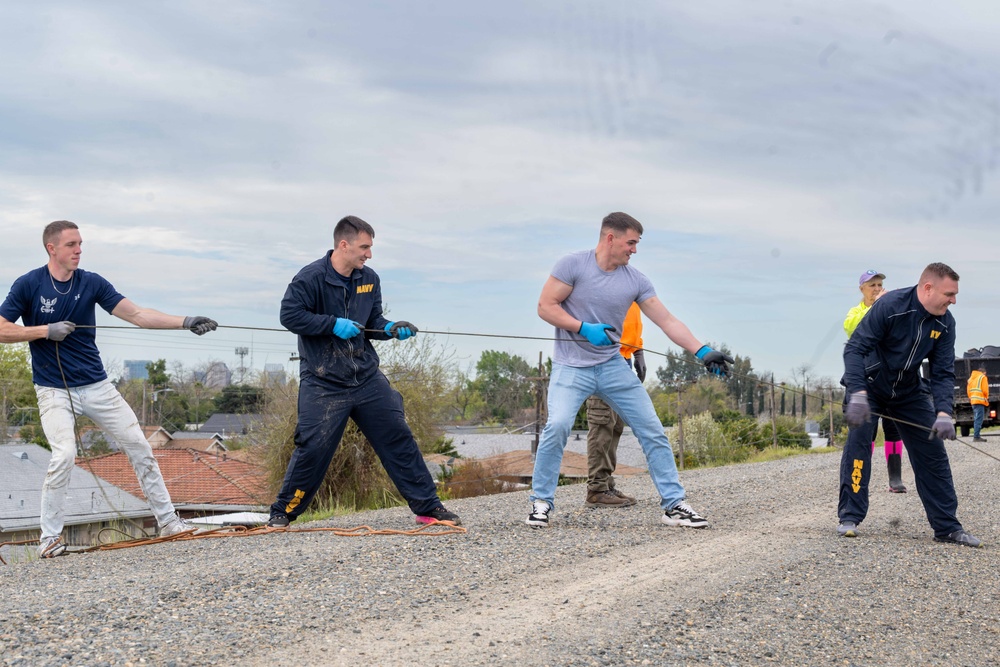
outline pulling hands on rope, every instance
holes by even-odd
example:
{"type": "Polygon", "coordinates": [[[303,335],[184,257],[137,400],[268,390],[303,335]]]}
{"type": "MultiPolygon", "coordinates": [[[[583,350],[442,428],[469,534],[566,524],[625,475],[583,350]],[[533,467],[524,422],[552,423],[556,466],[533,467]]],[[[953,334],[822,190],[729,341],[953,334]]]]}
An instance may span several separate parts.
{"type": "Polygon", "coordinates": [[[410,338],[418,333],[418,328],[409,322],[405,321],[399,321],[397,322],[390,322],[386,324],[384,329],[385,333],[401,341],[410,338]]]}
{"type": "Polygon", "coordinates": [[[871,417],[871,411],[866,391],[859,391],[851,394],[848,405],[845,410],[845,418],[848,424],[852,428],[858,428],[870,421],[871,417]]]}
{"type": "Polygon", "coordinates": [[[695,354],[696,358],[703,362],[708,372],[720,377],[724,377],[728,375],[729,369],[727,364],[731,364],[735,363],[733,358],[721,352],[715,350],[704,344],[695,354]]]}
{"type": "Polygon", "coordinates": [[[352,338],[360,334],[363,328],[361,324],[347,318],[337,317],[333,329],[333,334],[338,337],[345,340],[352,338]]]}
{"type": "Polygon", "coordinates": [[[952,440],[956,439],[956,433],[953,421],[951,416],[945,413],[939,413],[935,421],[930,430],[928,437],[930,439],[937,437],[943,440],[952,440]]]}
{"type": "Polygon", "coordinates": [[[60,322],[52,323],[47,325],[48,330],[45,338],[52,341],[62,341],[71,333],[76,329],[76,325],[72,322],[68,321],[62,321],[60,322]]]}
{"type": "Polygon", "coordinates": [[[183,328],[187,329],[200,336],[211,331],[215,331],[218,326],[217,322],[207,317],[201,316],[189,316],[184,318],[183,324],[183,328]]]}
{"type": "Polygon", "coordinates": [[[578,332],[586,338],[592,345],[599,346],[609,346],[615,343],[608,334],[609,331],[614,332],[615,328],[608,324],[598,323],[581,322],[578,332]]]}

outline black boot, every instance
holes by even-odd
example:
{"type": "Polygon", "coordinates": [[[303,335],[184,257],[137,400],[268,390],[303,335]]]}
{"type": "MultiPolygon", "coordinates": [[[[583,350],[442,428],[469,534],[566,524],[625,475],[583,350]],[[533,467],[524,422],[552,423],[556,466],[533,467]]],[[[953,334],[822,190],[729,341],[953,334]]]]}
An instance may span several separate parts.
{"type": "Polygon", "coordinates": [[[907,493],[907,488],[903,483],[901,477],[901,454],[890,454],[887,459],[887,465],[888,471],[890,492],[897,493],[907,493]]]}

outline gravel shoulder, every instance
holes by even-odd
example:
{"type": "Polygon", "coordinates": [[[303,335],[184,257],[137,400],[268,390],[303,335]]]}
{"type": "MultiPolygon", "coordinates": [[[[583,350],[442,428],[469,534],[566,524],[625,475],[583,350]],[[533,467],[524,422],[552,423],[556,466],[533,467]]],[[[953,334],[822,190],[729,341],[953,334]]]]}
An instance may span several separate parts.
{"type": "MultiPolygon", "coordinates": [[[[646,476],[621,481],[621,488],[641,499],[636,507],[610,510],[583,508],[583,486],[560,487],[551,528],[537,531],[522,524],[530,505],[524,492],[449,502],[469,527],[469,534],[443,537],[338,537],[328,533],[285,534],[188,542],[74,556],[0,568],[0,665],[229,665],[623,665],[638,664],[737,665],[1000,665],[1000,463],[957,443],[948,445],[960,499],[960,518],[987,546],[980,550],[934,543],[906,463],[903,468],[910,494],[889,494],[881,452],[874,458],[871,511],[857,539],[838,538],[835,532],[838,453],[681,473],[691,504],[713,521],[710,530],[663,527],[652,484],[646,476]]],[[[399,508],[340,517],[317,525],[410,528],[412,517],[399,508]]]]}

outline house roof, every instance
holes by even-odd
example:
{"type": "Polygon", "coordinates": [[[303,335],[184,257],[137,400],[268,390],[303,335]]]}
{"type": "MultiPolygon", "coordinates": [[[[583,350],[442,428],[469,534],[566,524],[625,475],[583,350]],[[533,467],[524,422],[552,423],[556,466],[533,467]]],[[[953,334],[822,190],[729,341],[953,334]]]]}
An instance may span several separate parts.
{"type": "Polygon", "coordinates": [[[161,426],[149,425],[146,426],[142,426],[142,428],[144,435],[148,440],[151,436],[160,432],[164,435],[169,439],[173,436],[161,426]]]}
{"type": "Polygon", "coordinates": [[[220,433],[212,431],[175,431],[171,436],[172,439],[177,440],[198,440],[213,439],[221,441],[223,437],[220,433]]]}
{"type": "MultiPolygon", "coordinates": [[[[153,450],[172,500],[177,507],[188,508],[215,505],[254,508],[270,504],[272,499],[266,485],[266,472],[260,467],[247,462],[230,459],[226,456],[204,453],[191,448],[181,449],[158,448],[153,450]]],[[[80,464],[101,477],[139,496],[143,497],[131,465],[123,453],[115,453],[86,460],[80,464]]]]}
{"type": "MultiPolygon", "coordinates": [[[[9,532],[39,529],[41,492],[52,452],[32,444],[13,445],[0,445],[0,528],[0,532],[9,532]]],[[[106,480],[101,480],[77,464],[71,476],[65,506],[65,524],[69,526],[125,518],[151,517],[152,513],[145,501],[106,480]]]]}
{"type": "Polygon", "coordinates": [[[244,435],[250,431],[262,420],[262,416],[258,414],[217,413],[210,416],[199,429],[200,431],[222,433],[222,437],[244,435]]]}

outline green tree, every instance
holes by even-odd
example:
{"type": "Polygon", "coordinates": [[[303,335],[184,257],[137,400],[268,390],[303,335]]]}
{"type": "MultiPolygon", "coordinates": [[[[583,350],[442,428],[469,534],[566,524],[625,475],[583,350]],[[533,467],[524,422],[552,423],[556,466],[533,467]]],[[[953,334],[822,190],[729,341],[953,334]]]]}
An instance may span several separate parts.
{"type": "Polygon", "coordinates": [[[29,348],[26,342],[17,344],[0,344],[0,442],[6,442],[8,428],[13,425],[19,425],[37,421],[37,400],[33,387],[29,348]]]}
{"type": "Polygon", "coordinates": [[[262,388],[249,385],[230,385],[226,387],[213,399],[216,412],[225,413],[238,413],[245,414],[261,412],[266,402],[266,392],[262,388]]]}
{"type": "Polygon", "coordinates": [[[505,352],[488,350],[483,352],[476,367],[475,389],[481,397],[485,405],[485,412],[481,418],[507,421],[516,418],[520,410],[534,405],[531,377],[537,372],[522,357],[505,352]]]}
{"type": "Polygon", "coordinates": [[[147,383],[155,389],[165,388],[170,384],[170,377],[166,370],[166,359],[160,359],[147,364],[146,368],[148,375],[147,383]]]}

